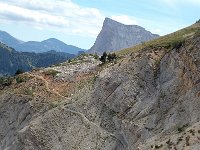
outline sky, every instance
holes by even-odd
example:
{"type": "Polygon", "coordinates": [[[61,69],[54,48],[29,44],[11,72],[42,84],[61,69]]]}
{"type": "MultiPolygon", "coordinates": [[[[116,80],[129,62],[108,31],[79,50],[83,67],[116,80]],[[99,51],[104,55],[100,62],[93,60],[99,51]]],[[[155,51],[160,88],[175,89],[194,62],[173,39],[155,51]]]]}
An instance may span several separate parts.
{"type": "Polygon", "coordinates": [[[188,26],[200,19],[200,0],[0,0],[0,29],[9,33],[20,40],[27,41],[41,41],[50,38],[56,38],[64,42],[69,45],[74,45],[81,48],[88,49],[94,44],[96,38],[102,27],[105,16],[128,25],[138,25],[143,27],[147,30],[160,35],[165,35],[167,34],[188,26]]]}

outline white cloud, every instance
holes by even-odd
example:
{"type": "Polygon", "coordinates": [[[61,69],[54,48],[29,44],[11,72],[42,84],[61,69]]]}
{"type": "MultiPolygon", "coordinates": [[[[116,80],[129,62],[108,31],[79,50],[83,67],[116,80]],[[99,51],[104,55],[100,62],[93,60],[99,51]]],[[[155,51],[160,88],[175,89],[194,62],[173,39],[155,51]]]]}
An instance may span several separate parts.
{"type": "MultiPolygon", "coordinates": [[[[33,27],[38,30],[59,31],[64,34],[69,35],[71,34],[76,35],[95,38],[100,31],[103,23],[104,18],[104,14],[95,8],[82,7],[75,3],[70,0],[0,0],[0,22],[2,23],[6,22],[11,22],[15,24],[24,24],[33,27]]],[[[114,15],[110,18],[125,24],[130,25],[136,24],[145,27],[153,33],[157,33],[162,35],[167,33],[173,30],[174,32],[174,27],[165,27],[165,25],[162,25],[162,20],[148,20],[132,16],[124,15],[114,15]]],[[[200,0],[187,0],[183,2],[182,0],[157,0],[157,1],[172,7],[177,6],[182,3],[196,5],[200,5],[200,0]]],[[[170,24],[174,24],[174,22],[170,24]]]]}
{"type": "Polygon", "coordinates": [[[9,4],[4,4],[0,3],[0,14],[5,17],[3,18],[9,19],[15,21],[32,22],[36,23],[37,24],[42,24],[52,26],[59,26],[57,27],[67,26],[69,25],[69,21],[64,18],[65,17],[60,16],[56,16],[49,14],[42,13],[34,11],[30,11],[30,10],[15,6],[7,5],[9,4]]]}
{"type": "Polygon", "coordinates": [[[34,27],[41,30],[41,29],[56,30],[64,31],[71,34],[80,34],[90,36],[96,36],[99,32],[101,28],[104,19],[104,15],[97,9],[93,8],[82,7],[74,3],[70,0],[14,0],[8,0],[0,3],[0,20],[26,24],[34,27]]]}
{"type": "Polygon", "coordinates": [[[110,17],[112,18],[111,19],[115,20],[124,24],[129,25],[134,25],[138,24],[136,20],[129,16],[125,15],[114,15],[110,17]]]}

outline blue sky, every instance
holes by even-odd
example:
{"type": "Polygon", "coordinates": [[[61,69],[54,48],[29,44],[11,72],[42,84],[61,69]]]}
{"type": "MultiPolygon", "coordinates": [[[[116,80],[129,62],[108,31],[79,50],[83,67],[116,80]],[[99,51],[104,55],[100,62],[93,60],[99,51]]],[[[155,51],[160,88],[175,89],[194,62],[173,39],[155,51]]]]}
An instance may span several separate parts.
{"type": "Polygon", "coordinates": [[[154,33],[164,35],[190,25],[200,18],[200,0],[127,0],[0,0],[0,30],[3,30],[22,40],[27,41],[33,40],[40,41],[50,38],[56,38],[65,42],[66,44],[75,45],[81,48],[89,49],[95,41],[96,37],[100,31],[105,17],[111,18],[125,24],[136,24],[141,26],[154,33]]]}

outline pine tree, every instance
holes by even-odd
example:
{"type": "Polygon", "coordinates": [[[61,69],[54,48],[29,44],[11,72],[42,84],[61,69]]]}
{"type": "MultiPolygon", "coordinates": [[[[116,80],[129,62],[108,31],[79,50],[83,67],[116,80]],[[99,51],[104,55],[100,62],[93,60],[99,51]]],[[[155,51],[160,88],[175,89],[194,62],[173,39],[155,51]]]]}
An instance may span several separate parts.
{"type": "Polygon", "coordinates": [[[107,53],[105,51],[101,57],[100,56],[100,61],[103,63],[105,63],[107,59],[107,53]]]}
{"type": "Polygon", "coordinates": [[[108,55],[108,59],[107,57],[108,61],[112,61],[116,59],[116,54],[114,53],[109,53],[108,55]]]}

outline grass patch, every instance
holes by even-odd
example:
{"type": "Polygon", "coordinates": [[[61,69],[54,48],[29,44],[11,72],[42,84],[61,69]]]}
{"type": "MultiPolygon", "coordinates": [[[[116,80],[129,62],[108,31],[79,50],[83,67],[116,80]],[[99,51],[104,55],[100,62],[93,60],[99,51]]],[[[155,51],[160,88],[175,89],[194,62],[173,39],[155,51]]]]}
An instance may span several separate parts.
{"type": "Polygon", "coordinates": [[[26,95],[33,96],[33,90],[29,88],[25,89],[24,90],[24,94],[26,95]]]}
{"type": "Polygon", "coordinates": [[[44,71],[43,74],[49,76],[53,76],[54,77],[59,73],[61,72],[51,69],[44,71]]]}
{"type": "Polygon", "coordinates": [[[58,101],[54,101],[50,103],[50,107],[53,108],[57,107],[58,105],[59,107],[59,102],[58,101]]]}
{"type": "Polygon", "coordinates": [[[147,47],[153,49],[151,48],[158,47],[163,47],[169,50],[173,49],[174,48],[179,48],[185,41],[187,39],[195,35],[200,35],[200,24],[194,24],[186,28],[182,29],[178,31],[161,37],[157,39],[152,40],[148,42],[143,43],[130,48],[125,49],[117,52],[116,54],[121,55],[127,55],[133,53],[131,52],[136,52],[141,50],[147,47]]]}
{"type": "Polygon", "coordinates": [[[19,83],[25,82],[31,79],[31,77],[27,75],[23,75],[25,74],[21,75],[17,75],[15,78],[16,82],[19,83]]]}
{"type": "Polygon", "coordinates": [[[25,82],[25,79],[23,77],[19,76],[16,77],[16,82],[19,83],[25,82]]]}
{"type": "Polygon", "coordinates": [[[13,77],[0,77],[0,86],[3,87],[11,85],[14,79],[13,77]]]}

